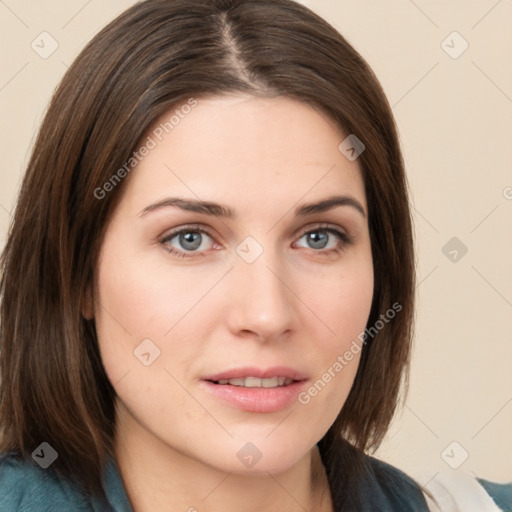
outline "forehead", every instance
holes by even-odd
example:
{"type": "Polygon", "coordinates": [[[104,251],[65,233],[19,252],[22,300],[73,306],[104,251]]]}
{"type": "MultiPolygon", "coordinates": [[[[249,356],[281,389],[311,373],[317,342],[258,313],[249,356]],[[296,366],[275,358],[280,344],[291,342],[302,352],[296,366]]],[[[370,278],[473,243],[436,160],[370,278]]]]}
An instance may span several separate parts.
{"type": "Polygon", "coordinates": [[[156,121],[143,139],[143,144],[149,141],[152,148],[132,172],[124,197],[136,207],[145,202],[179,194],[210,200],[229,201],[236,210],[253,209],[270,204],[295,204],[302,198],[308,200],[338,193],[352,194],[365,206],[364,186],[358,161],[349,161],[337,148],[346,136],[331,120],[310,105],[286,97],[260,98],[244,95],[230,95],[218,97],[199,98],[193,108],[181,109],[179,105],[167,112],[156,121]]]}

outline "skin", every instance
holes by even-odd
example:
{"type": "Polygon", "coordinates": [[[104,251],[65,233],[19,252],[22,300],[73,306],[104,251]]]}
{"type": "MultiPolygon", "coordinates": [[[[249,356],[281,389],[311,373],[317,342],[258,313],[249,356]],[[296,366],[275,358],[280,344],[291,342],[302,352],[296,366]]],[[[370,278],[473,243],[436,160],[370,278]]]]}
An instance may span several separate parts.
{"type": "MultiPolygon", "coordinates": [[[[202,377],[241,366],[271,367],[285,365],[308,376],[303,389],[308,389],[350,346],[367,324],[373,292],[373,272],[364,186],[358,162],[348,160],[337,148],[345,136],[330,120],[306,104],[282,97],[266,99],[243,95],[200,98],[196,107],[141,161],[125,181],[121,199],[108,225],[97,268],[94,298],[85,314],[95,318],[103,364],[117,393],[116,454],[126,490],[136,512],[177,510],[238,512],[332,510],[325,474],[316,445],[336,418],[350,391],[359,361],[358,353],[306,406],[296,401],[278,412],[248,412],[222,402],[204,389],[202,377]],[[235,218],[222,218],[169,206],[141,214],[146,207],[169,197],[216,202],[235,210],[235,218]],[[303,204],[321,201],[334,195],[348,195],[362,205],[363,214],[351,205],[337,206],[325,212],[296,217],[294,210],[303,204]],[[208,230],[198,250],[183,258],[169,252],[169,248],[184,253],[191,247],[170,232],[192,224],[208,230]],[[134,350],[146,338],[157,346],[161,355],[147,367],[134,356],[134,350]],[[235,250],[248,235],[257,241],[263,252],[253,263],[247,263],[235,250]],[[263,454],[252,468],[245,467],[236,454],[249,441],[263,454]],[[325,224],[350,237],[350,243],[325,231],[325,224]],[[327,246],[312,245],[308,232],[314,232],[327,246]]],[[[167,113],[154,126],[170,117],[167,113]]]]}

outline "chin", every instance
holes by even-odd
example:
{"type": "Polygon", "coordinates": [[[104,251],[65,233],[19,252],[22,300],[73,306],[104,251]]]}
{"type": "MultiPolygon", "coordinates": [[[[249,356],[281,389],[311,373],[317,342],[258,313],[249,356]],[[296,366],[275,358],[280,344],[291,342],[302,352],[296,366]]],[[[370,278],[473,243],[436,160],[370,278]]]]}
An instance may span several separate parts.
{"type": "Polygon", "coordinates": [[[268,429],[263,436],[260,432],[256,432],[252,435],[237,436],[229,441],[228,445],[219,446],[212,458],[215,467],[223,471],[243,475],[255,476],[259,475],[268,477],[268,473],[275,474],[286,472],[308,455],[317,442],[308,441],[307,437],[298,429],[288,435],[285,431],[279,435],[275,433],[269,435],[268,429]]]}

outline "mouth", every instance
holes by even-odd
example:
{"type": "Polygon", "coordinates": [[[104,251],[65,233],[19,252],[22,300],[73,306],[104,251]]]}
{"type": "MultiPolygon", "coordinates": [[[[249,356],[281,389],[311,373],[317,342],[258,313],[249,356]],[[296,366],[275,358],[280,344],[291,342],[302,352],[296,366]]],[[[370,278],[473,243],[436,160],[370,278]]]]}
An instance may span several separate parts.
{"type": "Polygon", "coordinates": [[[225,404],[249,412],[276,412],[291,406],[296,402],[296,397],[308,379],[305,375],[293,369],[284,367],[266,369],[250,368],[240,368],[205,377],[201,379],[205,390],[225,404]]]}
{"type": "Polygon", "coordinates": [[[226,385],[249,388],[275,388],[290,385],[297,381],[288,377],[281,376],[277,376],[269,378],[261,378],[249,376],[248,377],[224,379],[221,379],[217,381],[209,381],[219,385],[226,385]]]}

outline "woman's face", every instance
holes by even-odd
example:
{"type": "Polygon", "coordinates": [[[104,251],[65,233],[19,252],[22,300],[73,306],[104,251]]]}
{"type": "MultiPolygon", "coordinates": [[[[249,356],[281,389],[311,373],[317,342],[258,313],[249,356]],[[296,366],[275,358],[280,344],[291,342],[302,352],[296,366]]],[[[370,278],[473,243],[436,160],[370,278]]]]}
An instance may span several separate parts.
{"type": "Polygon", "coordinates": [[[349,394],[360,358],[354,343],[367,324],[373,292],[373,272],[364,186],[358,162],[347,159],[337,148],[346,137],[330,121],[310,106],[287,98],[257,99],[247,95],[201,98],[169,121],[176,108],[158,120],[142,141],[147,149],[139,151],[140,162],[130,173],[121,199],[108,226],[98,263],[94,312],[103,365],[117,393],[117,429],[136,441],[148,456],[178,456],[231,472],[280,472],[306,457],[334,421],[349,394]]]}

